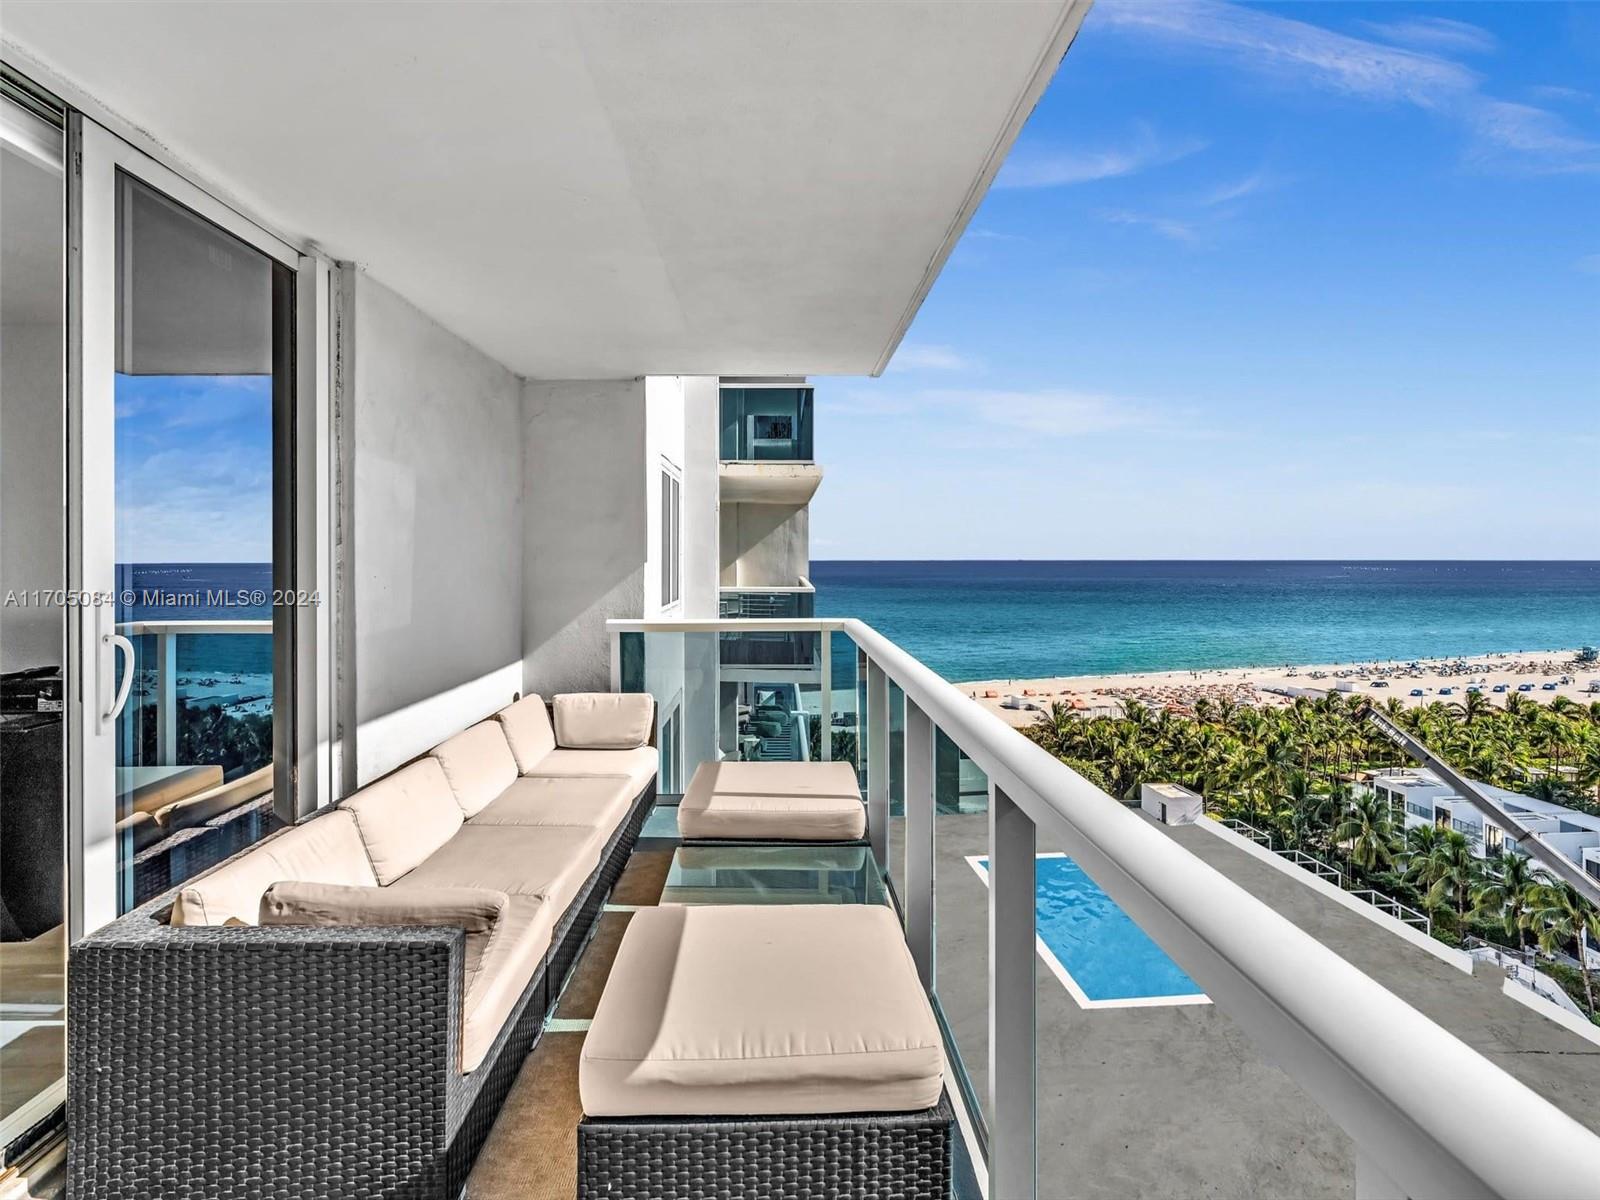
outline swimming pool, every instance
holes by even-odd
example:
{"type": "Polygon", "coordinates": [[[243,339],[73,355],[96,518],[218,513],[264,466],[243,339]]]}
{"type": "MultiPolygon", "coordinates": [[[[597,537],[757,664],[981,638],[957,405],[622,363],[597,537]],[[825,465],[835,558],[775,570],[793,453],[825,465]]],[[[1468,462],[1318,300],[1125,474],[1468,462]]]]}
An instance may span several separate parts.
{"type": "MultiPolygon", "coordinates": [[[[1149,1006],[1211,1003],[1201,990],[1182,970],[1071,858],[1057,852],[1037,855],[1037,937],[1040,956],[1076,1001],[1085,1008],[1149,1006]]],[[[982,856],[969,856],[967,861],[988,885],[988,859],[982,856]]]]}

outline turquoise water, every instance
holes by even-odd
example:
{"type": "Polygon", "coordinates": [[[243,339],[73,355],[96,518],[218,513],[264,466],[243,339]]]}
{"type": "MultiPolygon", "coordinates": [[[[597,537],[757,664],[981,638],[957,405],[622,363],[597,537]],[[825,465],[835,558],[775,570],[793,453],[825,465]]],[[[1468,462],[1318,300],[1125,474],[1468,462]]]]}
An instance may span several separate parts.
{"type": "MultiPolygon", "coordinates": [[[[1040,855],[1036,861],[1037,898],[1036,919],[1038,936],[1081,992],[1092,1002],[1201,996],[1201,990],[1072,859],[1058,855],[1040,855]]],[[[978,860],[987,873],[988,859],[978,860]]]]}
{"type": "Polygon", "coordinates": [[[1324,663],[1559,649],[1600,643],[1600,562],[819,562],[811,565],[818,615],[860,617],[953,681],[1208,667],[1324,663]]]}

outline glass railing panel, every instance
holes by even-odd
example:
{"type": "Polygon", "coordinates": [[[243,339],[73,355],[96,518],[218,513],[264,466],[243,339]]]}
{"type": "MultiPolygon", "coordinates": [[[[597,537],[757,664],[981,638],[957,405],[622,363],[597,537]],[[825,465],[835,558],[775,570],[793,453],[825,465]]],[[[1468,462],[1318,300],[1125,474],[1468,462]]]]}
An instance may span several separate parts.
{"type": "Polygon", "coordinates": [[[988,852],[988,780],[982,771],[940,730],[935,733],[934,906],[934,1000],[946,1031],[958,1082],[968,1093],[968,1110],[981,1118],[980,1136],[989,1119],[986,1080],[988,1056],[988,897],[983,877],[975,867],[988,852]]]}
{"type": "Polygon", "coordinates": [[[900,687],[891,682],[889,688],[890,743],[889,750],[889,796],[890,818],[887,861],[887,870],[892,887],[898,888],[905,877],[904,873],[906,848],[904,839],[905,789],[905,726],[906,714],[905,695],[900,687]]]}
{"type": "Polygon", "coordinates": [[[753,631],[720,634],[722,662],[731,667],[767,667],[800,670],[815,670],[819,660],[820,646],[819,635],[812,632],[753,631]]]}
{"type": "Polygon", "coordinates": [[[808,462],[813,460],[813,389],[806,387],[728,387],[721,389],[720,456],[723,461],[793,461],[808,462]]]}
{"type": "Polygon", "coordinates": [[[717,759],[719,730],[722,718],[716,633],[651,632],[645,633],[624,632],[618,636],[619,672],[622,691],[650,693],[656,704],[655,740],[659,753],[658,794],[669,799],[682,793],[700,762],[717,759]]]}
{"type": "MultiPolygon", "coordinates": [[[[829,692],[828,713],[820,728],[827,729],[831,744],[831,760],[851,763],[856,766],[860,779],[864,784],[864,754],[861,733],[857,646],[849,637],[839,632],[829,634],[829,692]]],[[[817,748],[820,755],[820,729],[817,748]]]]}

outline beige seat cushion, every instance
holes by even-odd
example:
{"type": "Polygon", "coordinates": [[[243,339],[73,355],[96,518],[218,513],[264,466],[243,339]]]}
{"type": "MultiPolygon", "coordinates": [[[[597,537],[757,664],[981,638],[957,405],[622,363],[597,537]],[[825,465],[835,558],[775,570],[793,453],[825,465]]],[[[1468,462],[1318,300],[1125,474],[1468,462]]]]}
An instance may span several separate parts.
{"type": "Polygon", "coordinates": [[[437,746],[431,753],[439,762],[456,800],[465,816],[471,817],[495,800],[518,776],[517,764],[500,722],[490,719],[473,726],[437,746]]]}
{"type": "Polygon", "coordinates": [[[482,1061],[515,1004],[542,963],[553,930],[552,909],[536,896],[512,897],[503,892],[477,887],[345,887],[300,883],[276,883],[261,899],[260,924],[323,926],[439,926],[461,928],[465,933],[461,1070],[469,1073],[482,1061]]]}
{"type": "Polygon", "coordinates": [[[659,753],[656,748],[647,746],[629,750],[591,750],[555,749],[539,761],[525,776],[560,778],[624,775],[628,778],[634,795],[638,795],[655,779],[659,765],[659,753]]]}
{"type": "Polygon", "coordinates": [[[597,865],[606,839],[599,831],[587,826],[525,826],[469,824],[418,867],[395,883],[396,888],[465,886],[490,888],[514,895],[536,896],[553,907],[552,925],[556,924],[597,865]]]}
{"type": "Polygon", "coordinates": [[[865,834],[866,816],[852,765],[841,762],[723,762],[703,762],[698,768],[678,808],[678,825],[682,837],[761,840],[839,841],[860,839],[865,834]]]}
{"type": "Polygon", "coordinates": [[[627,750],[645,746],[649,741],[654,719],[654,699],[647,693],[575,693],[556,696],[553,703],[557,746],[569,749],[627,750]]]}
{"type": "Polygon", "coordinates": [[[536,895],[510,895],[508,907],[484,953],[479,972],[464,997],[461,1063],[463,1072],[470,1072],[480,1065],[535,973],[543,966],[561,908],[536,895]]]}
{"type": "Polygon", "coordinates": [[[556,748],[556,741],[548,710],[543,699],[537,695],[529,695],[495,714],[494,718],[502,725],[507,741],[512,750],[520,773],[526,774],[550,752],[556,748]]]}
{"type": "Polygon", "coordinates": [[[351,813],[335,808],[269,838],[247,852],[188,882],[178,894],[170,919],[172,925],[222,925],[231,917],[252,925],[257,922],[262,895],[274,883],[287,880],[368,887],[378,882],[351,813]]]}
{"type": "Polygon", "coordinates": [[[623,822],[637,793],[627,775],[583,777],[520,777],[497,799],[467,821],[471,825],[578,826],[597,830],[607,837],[623,822]]]}
{"type": "Polygon", "coordinates": [[[379,884],[388,885],[410,871],[452,838],[464,821],[462,811],[451,790],[438,759],[425,757],[357,791],[339,806],[353,816],[379,884]]]}
{"type": "Polygon", "coordinates": [[[591,1116],[746,1115],[923,1110],[936,1104],[943,1084],[940,1034],[894,914],[886,906],[670,906],[638,910],[630,920],[580,1055],[579,1088],[584,1110],[591,1116]]]}

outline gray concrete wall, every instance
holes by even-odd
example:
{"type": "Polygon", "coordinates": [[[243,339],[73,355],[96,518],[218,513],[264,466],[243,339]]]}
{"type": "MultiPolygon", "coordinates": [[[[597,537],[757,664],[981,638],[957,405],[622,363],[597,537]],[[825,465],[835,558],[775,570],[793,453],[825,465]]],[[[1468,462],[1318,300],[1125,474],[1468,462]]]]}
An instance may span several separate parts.
{"type": "Polygon", "coordinates": [[[523,574],[522,675],[524,690],[545,695],[576,690],[610,689],[610,649],[605,620],[615,617],[640,617],[644,612],[649,510],[646,489],[658,476],[646,463],[646,412],[642,379],[615,381],[526,381],[523,390],[524,469],[522,563],[523,574]]]}
{"type": "MultiPolygon", "coordinates": [[[[8,323],[0,332],[0,393],[4,406],[0,416],[0,510],[4,515],[4,532],[0,539],[0,595],[9,590],[57,589],[63,587],[64,529],[63,506],[63,332],[60,324],[8,323]]],[[[56,605],[9,605],[0,612],[0,671],[61,664],[63,653],[63,610],[56,605]]]]}
{"type": "Polygon", "coordinates": [[[682,615],[687,618],[713,618],[717,616],[719,572],[718,453],[719,379],[711,375],[683,378],[684,439],[683,520],[684,563],[682,615]]]}
{"type": "Polygon", "coordinates": [[[523,616],[521,383],[514,375],[365,273],[347,268],[340,284],[354,293],[347,311],[354,327],[343,341],[343,435],[353,441],[348,473],[348,584],[352,590],[353,688],[357,783],[370,780],[511,701],[520,686],[523,616]]]}

